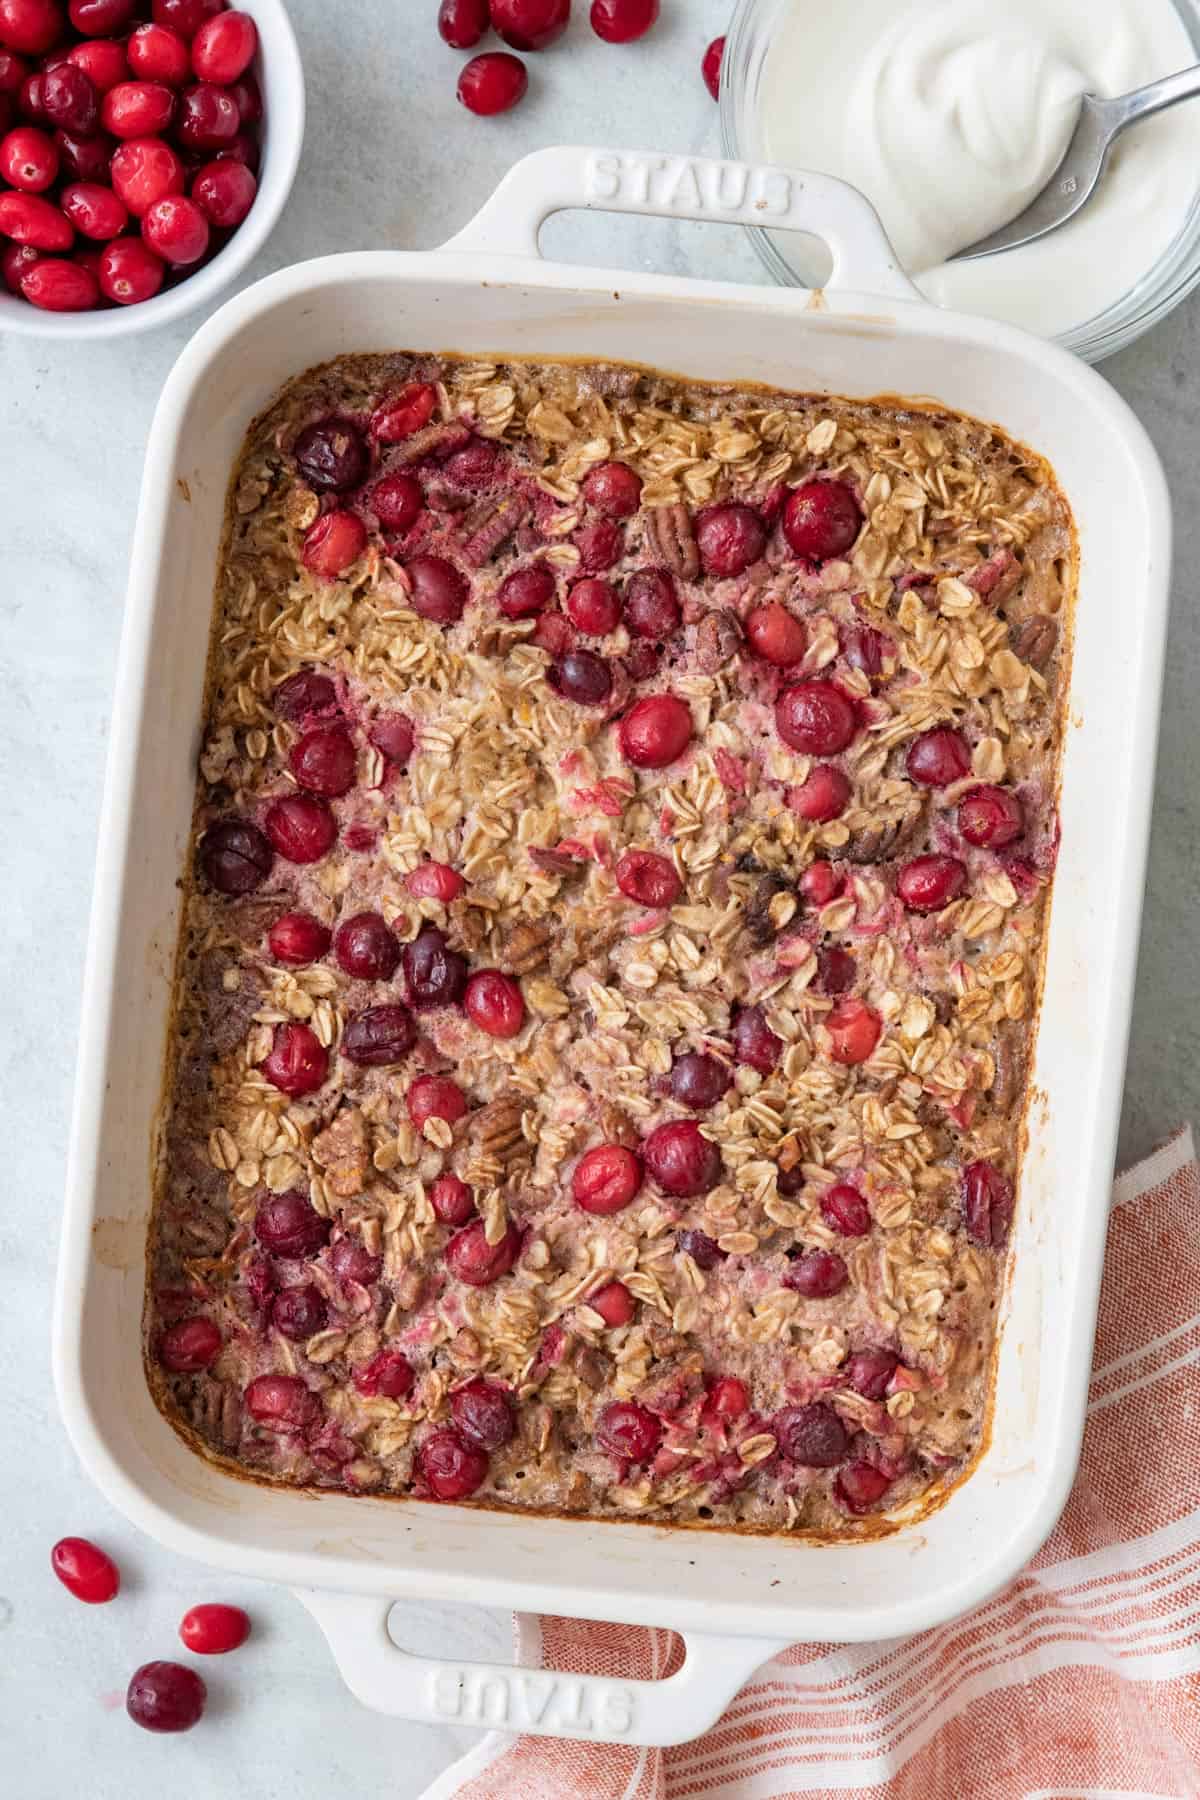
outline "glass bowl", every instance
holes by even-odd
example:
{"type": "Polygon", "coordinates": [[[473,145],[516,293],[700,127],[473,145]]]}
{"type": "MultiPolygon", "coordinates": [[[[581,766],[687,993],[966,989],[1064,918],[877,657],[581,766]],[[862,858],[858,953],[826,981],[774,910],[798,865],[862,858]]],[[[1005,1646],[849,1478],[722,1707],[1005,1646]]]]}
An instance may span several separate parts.
{"type": "MultiPolygon", "coordinates": [[[[1089,362],[1098,362],[1126,347],[1167,316],[1200,282],[1200,185],[1182,227],[1164,255],[1118,301],[1089,320],[1055,335],[1053,340],[1089,362]]],[[[720,118],[724,153],[738,160],[762,161],[755,124],[765,65],[778,20],[796,0],[741,0],[727,35],[720,85],[720,118]]],[[[753,246],[773,278],[784,286],[820,285],[820,264],[807,259],[806,240],[782,239],[759,227],[747,227],[753,246]]],[[[1173,0],[1190,36],[1200,62],[1200,0],[1173,0]]]]}

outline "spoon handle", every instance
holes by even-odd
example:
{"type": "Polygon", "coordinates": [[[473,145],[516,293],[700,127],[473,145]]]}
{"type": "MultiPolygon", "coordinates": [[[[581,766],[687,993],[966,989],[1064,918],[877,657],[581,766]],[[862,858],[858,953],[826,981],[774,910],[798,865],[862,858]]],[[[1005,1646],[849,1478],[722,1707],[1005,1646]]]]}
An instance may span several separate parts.
{"type": "Polygon", "coordinates": [[[1093,102],[1107,131],[1114,137],[1136,123],[1200,95],[1200,64],[1183,70],[1120,97],[1093,102]]]}

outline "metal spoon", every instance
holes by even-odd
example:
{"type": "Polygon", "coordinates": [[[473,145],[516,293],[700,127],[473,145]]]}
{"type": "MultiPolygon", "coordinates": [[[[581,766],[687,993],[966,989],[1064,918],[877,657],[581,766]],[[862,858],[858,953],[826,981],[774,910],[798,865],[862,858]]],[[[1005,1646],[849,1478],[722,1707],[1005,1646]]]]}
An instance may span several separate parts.
{"type": "Polygon", "coordinates": [[[953,260],[975,259],[1016,248],[1046,236],[1078,213],[1089,201],[1104,173],[1112,147],[1120,135],[1132,125],[1200,94],[1200,64],[1129,93],[1110,99],[1084,95],[1079,120],[1064,157],[1048,183],[1029,206],[1007,225],[957,253],[953,260]]]}

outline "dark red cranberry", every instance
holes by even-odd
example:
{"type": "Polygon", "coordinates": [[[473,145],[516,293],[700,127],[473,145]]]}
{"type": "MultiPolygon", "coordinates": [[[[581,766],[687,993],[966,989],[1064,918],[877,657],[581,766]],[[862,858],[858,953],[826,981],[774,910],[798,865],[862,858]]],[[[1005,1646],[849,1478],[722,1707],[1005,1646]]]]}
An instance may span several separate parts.
{"type": "Polygon", "coordinates": [[[111,188],[100,184],[77,182],[63,187],[59,196],[60,206],[80,234],[92,240],[104,241],[119,235],[129,223],[127,210],[111,188]]]}
{"type": "Polygon", "coordinates": [[[783,1278],[783,1286],[809,1299],[823,1299],[838,1294],[847,1284],[849,1277],[845,1263],[841,1257],[830,1251],[815,1249],[803,1253],[790,1262],[783,1278]]]}
{"type": "Polygon", "coordinates": [[[679,626],[682,615],[673,580],[668,572],[658,567],[635,571],[625,584],[623,607],[625,625],[633,636],[660,641],[670,636],[679,626]]]}
{"type": "Polygon", "coordinates": [[[812,480],[793,490],[786,503],[783,515],[783,533],[796,556],[817,562],[844,555],[854,546],[862,523],[862,515],[852,489],[843,482],[832,480],[812,480]]]}
{"type": "Polygon", "coordinates": [[[424,495],[420,483],[411,475],[400,471],[382,477],[371,490],[370,503],[378,518],[381,527],[388,532],[404,533],[411,529],[424,508],[424,495]]]}
{"type": "Polygon", "coordinates": [[[345,794],[354,784],[356,773],[356,753],[351,739],[341,726],[326,726],[310,732],[300,739],[290,752],[289,765],[299,786],[311,792],[327,797],[337,797],[345,794]]]}
{"type": "Polygon", "coordinates": [[[596,1439],[602,1449],[623,1461],[635,1464],[645,1464],[651,1459],[661,1442],[662,1427],[658,1419],[643,1406],[633,1401],[614,1401],[605,1406],[600,1413],[596,1425],[596,1439]]]}
{"type": "Polygon", "coordinates": [[[388,980],[394,973],[402,956],[400,944],[379,912],[367,911],[355,915],[339,924],[333,937],[333,952],[339,966],[347,975],[364,980],[388,980]]]}
{"type": "Polygon", "coordinates": [[[466,1444],[453,1429],[443,1428],[432,1432],[420,1445],[416,1458],[416,1473],[433,1497],[441,1501],[456,1502],[468,1498],[479,1489],[487,1478],[488,1458],[484,1452],[466,1444]]]}
{"type": "Polygon", "coordinates": [[[807,637],[803,623],[785,606],[775,600],[756,607],[746,618],[746,634],[752,649],[761,658],[777,667],[789,667],[800,661],[805,653],[807,637]]]}
{"type": "Polygon", "coordinates": [[[361,485],[367,471],[369,458],[366,443],[357,427],[345,420],[330,418],[312,424],[300,433],[295,442],[294,454],[299,472],[308,485],[318,492],[344,493],[361,485]]]}
{"type": "Polygon", "coordinates": [[[813,863],[801,875],[798,885],[801,895],[810,906],[824,907],[843,891],[844,881],[827,861],[820,860],[813,863]]]}
{"type": "Polygon", "coordinates": [[[857,1189],[845,1182],[828,1187],[821,1195],[820,1208],[823,1219],[830,1228],[845,1237],[859,1237],[867,1235],[871,1228],[871,1216],[867,1200],[857,1189]]]}
{"type": "Polygon", "coordinates": [[[224,10],[227,0],[153,0],[152,15],[154,21],[170,27],[190,42],[205,21],[224,10]]]}
{"type": "Polygon", "coordinates": [[[624,896],[645,906],[660,909],[675,905],[683,891],[683,885],[674,865],[667,857],[651,851],[629,850],[620,858],[615,871],[617,886],[624,896]]]}
{"type": "Polygon", "coordinates": [[[25,55],[42,56],[62,40],[66,26],[66,20],[59,0],[0,0],[0,41],[10,50],[25,55]]]}
{"type": "Polygon", "coordinates": [[[198,1373],[210,1367],[221,1350],[223,1342],[220,1331],[212,1321],[205,1318],[195,1317],[176,1324],[164,1331],[159,1341],[158,1356],[163,1366],[174,1373],[198,1373]]]}
{"type": "MultiPolygon", "coordinates": [[[[89,137],[78,137],[72,134],[59,131],[55,133],[55,142],[60,156],[63,173],[71,175],[77,180],[101,184],[110,181],[123,204],[129,205],[119,187],[111,167],[114,149],[114,141],[104,134],[99,133],[89,137]]],[[[180,183],[184,176],[180,165],[180,183]]]]}
{"type": "Polygon", "coordinates": [[[229,90],[237,105],[241,122],[243,127],[250,126],[261,120],[263,113],[262,95],[256,78],[252,71],[247,71],[238,81],[230,84],[229,90]]]}
{"type": "Polygon", "coordinates": [[[1007,1242],[1014,1212],[1015,1196],[1012,1184],[994,1164],[982,1160],[971,1163],[964,1169],[962,1177],[962,1203],[964,1219],[969,1236],[977,1243],[985,1247],[999,1249],[1007,1242]]]}
{"type": "Polygon", "coordinates": [[[142,231],[145,242],[172,267],[189,267],[202,260],[208,248],[210,235],[206,217],[194,200],[182,196],[168,196],[154,203],[143,216],[142,231]]]}
{"type": "Polygon", "coordinates": [[[268,1374],[256,1378],[245,1388],[244,1399],[248,1411],[255,1421],[277,1431],[301,1431],[314,1424],[320,1412],[320,1401],[300,1377],[277,1374],[268,1374]]]}
{"type": "Polygon", "coordinates": [[[20,243],[29,244],[40,250],[53,253],[70,250],[74,239],[73,228],[57,206],[40,195],[10,191],[0,194],[0,232],[20,243]]]}
{"type": "MultiPolygon", "coordinates": [[[[561,612],[556,610],[539,615],[528,641],[547,652],[549,656],[556,659],[565,655],[574,647],[575,637],[570,622],[561,612]]],[[[554,674],[551,670],[551,680],[554,674]]]]}
{"type": "Polygon", "coordinates": [[[206,830],[199,846],[200,863],[206,880],[217,891],[230,895],[245,895],[257,889],[270,874],[274,861],[271,843],[255,826],[239,819],[226,819],[215,823],[206,830]]]}
{"type": "Polygon", "coordinates": [[[833,682],[817,679],[798,683],[783,690],[776,703],[775,716],[779,736],[792,749],[811,756],[833,756],[846,749],[858,730],[858,715],[854,702],[833,682]]]}
{"type": "Polygon", "coordinates": [[[478,1028],[491,1036],[503,1039],[511,1038],[519,1033],[525,1022],[525,1006],[519,983],[516,979],[497,970],[481,970],[470,976],[464,989],[463,1004],[467,1015],[478,1028]]]}
{"type": "Polygon", "coordinates": [[[634,1152],[620,1145],[608,1144],[598,1146],[587,1152],[577,1164],[572,1177],[572,1191],[575,1202],[584,1211],[592,1215],[607,1216],[621,1211],[632,1202],[642,1185],[642,1170],[640,1160],[634,1152]]]}
{"type": "Polygon", "coordinates": [[[169,28],[151,22],[138,26],[127,41],[126,54],[131,71],[140,80],[161,82],[172,87],[181,87],[189,80],[192,72],[189,47],[181,36],[169,28]]]}
{"type": "Polygon", "coordinates": [[[770,1428],[783,1455],[789,1460],[803,1467],[827,1468],[836,1466],[845,1459],[849,1448],[849,1437],[836,1411],[826,1403],[816,1402],[811,1404],[782,1408],[773,1418],[770,1428]]]}
{"type": "Polygon", "coordinates": [[[101,37],[125,31],[136,14],[138,0],[69,0],[68,10],[71,23],[85,37],[101,37]]]}
{"type": "Polygon", "coordinates": [[[776,1181],[778,1192],[785,1197],[791,1197],[801,1192],[807,1181],[802,1163],[796,1162],[787,1170],[777,1166],[776,1181]]]}
{"type": "Polygon", "coordinates": [[[546,49],[558,39],[567,28],[570,15],[570,0],[490,0],[491,25],[511,48],[523,51],[538,51],[546,49]]]}
{"type": "Polygon", "coordinates": [[[507,1392],[497,1385],[480,1378],[476,1378],[451,1395],[451,1415],[458,1434],[467,1444],[490,1453],[502,1448],[513,1439],[516,1428],[512,1404],[507,1392]]]}
{"type": "Polygon", "coordinates": [[[175,1733],[189,1730],[197,1724],[203,1713],[207,1698],[207,1690],[204,1683],[194,1670],[170,1661],[151,1661],[138,1668],[129,1682],[126,1698],[126,1711],[135,1724],[154,1733],[175,1733]]]}
{"type": "Polygon", "coordinates": [[[739,1010],[732,1027],[732,1039],[734,1051],[738,1062],[753,1068],[763,1074],[769,1074],[777,1065],[784,1047],[783,1041],[768,1027],[762,1006],[750,1006],[739,1010]]]}
{"type": "Polygon", "coordinates": [[[736,1418],[745,1415],[749,1405],[749,1393],[744,1383],[735,1377],[722,1377],[712,1384],[704,1409],[705,1413],[716,1419],[736,1418]]]}
{"type": "Polygon", "coordinates": [[[370,743],[395,767],[403,769],[407,765],[414,747],[415,736],[413,723],[406,715],[399,713],[388,713],[377,716],[371,725],[368,734],[370,743]]]}
{"type": "Polygon", "coordinates": [[[488,0],[441,0],[438,15],[438,30],[443,40],[452,47],[458,49],[471,49],[482,39],[489,27],[488,0]]]}
{"type": "Polygon", "coordinates": [[[660,0],[592,0],[589,19],[593,30],[604,42],[623,43],[637,40],[647,33],[659,17],[660,0]]]}
{"type": "Polygon", "coordinates": [[[333,681],[326,676],[311,670],[302,670],[281,683],[274,691],[272,698],[273,707],[280,717],[297,724],[310,716],[331,710],[336,704],[336,691],[333,681]]]}
{"type": "Polygon", "coordinates": [[[389,444],[399,443],[430,422],[437,403],[437,390],[431,383],[411,382],[385,398],[372,415],[370,422],[371,435],[380,443],[389,444]]]}
{"type": "Polygon", "coordinates": [[[233,10],[219,14],[201,26],[192,43],[191,58],[194,71],[201,81],[227,86],[241,77],[250,66],[258,46],[258,33],[254,20],[248,13],[233,10]]]}
{"type": "Polygon", "coordinates": [[[327,1320],[327,1306],[324,1296],[313,1282],[297,1287],[286,1288],[276,1295],[272,1305],[271,1324],[287,1339],[298,1342],[306,1340],[324,1328],[327,1320]]]}
{"type": "Polygon", "coordinates": [[[371,1253],[360,1238],[348,1235],[340,1238],[333,1244],[330,1255],[330,1264],[333,1272],[339,1281],[369,1287],[378,1280],[382,1271],[382,1258],[371,1253]]]}
{"type": "Polygon", "coordinates": [[[862,1000],[852,998],[842,1002],[827,1015],[825,1025],[831,1041],[829,1054],[834,1061],[846,1066],[861,1064],[869,1059],[878,1043],[882,1030],[882,1020],[862,1000]]]}
{"type": "Polygon", "coordinates": [[[619,525],[608,519],[601,519],[581,526],[574,534],[572,541],[580,555],[579,570],[586,575],[601,574],[612,568],[620,559],[624,552],[624,538],[619,525]]]}
{"type": "MultiPolygon", "coordinates": [[[[134,217],[140,218],[161,198],[183,192],[186,180],[184,165],[172,147],[157,137],[133,139],[121,144],[112,152],[110,170],[113,188],[134,217]]],[[[78,146],[97,145],[104,151],[111,145],[112,139],[102,137],[98,139],[71,139],[78,146]]],[[[81,166],[75,170],[80,178],[103,179],[103,166],[86,173],[81,166]]],[[[67,156],[66,146],[60,137],[60,147],[67,156]]]]}
{"type": "MultiPolygon", "coordinates": [[[[68,61],[44,74],[41,96],[42,113],[50,125],[78,136],[90,136],[96,129],[99,117],[100,102],[95,87],[86,72],[73,61],[68,61]]],[[[144,134],[139,132],[117,134],[139,136],[144,134]]],[[[150,126],[149,131],[157,130],[159,126],[150,126]]]]}
{"type": "Polygon", "coordinates": [[[967,867],[958,859],[947,855],[929,854],[912,860],[901,868],[896,879],[896,892],[907,909],[921,913],[930,913],[942,910],[963,892],[967,881],[967,867]]]}
{"type": "Polygon", "coordinates": [[[453,1275],[469,1285],[477,1287],[488,1286],[510,1271],[515,1264],[521,1247],[521,1234],[511,1223],[498,1243],[489,1245],[483,1219],[476,1219],[451,1238],[445,1248],[445,1259],[453,1275]]]}
{"type": "Polygon", "coordinates": [[[670,1092],[676,1101],[694,1111],[706,1110],[717,1103],[729,1089],[732,1081],[731,1071],[726,1064],[714,1056],[690,1051],[676,1059],[670,1074],[670,1092]]]}
{"type": "Polygon", "coordinates": [[[587,635],[602,637],[616,629],[621,617],[620,601],[610,583],[600,578],[586,578],[575,583],[567,596],[566,611],[571,621],[579,631],[587,635]]]}
{"type": "Polygon", "coordinates": [[[693,735],[693,717],[685,702],[673,695],[656,694],[637,701],[621,721],[619,729],[620,750],[626,761],[639,768],[663,768],[677,760],[687,748],[693,735]]]}
{"type": "Polygon", "coordinates": [[[120,1588],[119,1571],[111,1558],[97,1546],[88,1540],[80,1537],[65,1537],[54,1545],[51,1552],[51,1568],[62,1584],[78,1599],[87,1604],[102,1604],[114,1599],[120,1588]]]}
{"type": "Polygon", "coordinates": [[[270,1254],[291,1259],[308,1258],[327,1244],[331,1231],[330,1221],[316,1212],[307,1196],[296,1188],[277,1195],[270,1196],[261,1203],[255,1216],[254,1231],[259,1244],[270,1254]]]}
{"type": "Polygon", "coordinates": [[[332,938],[329,929],[310,914],[300,911],[283,914],[271,928],[268,937],[268,944],[273,960],[287,967],[304,967],[320,959],[328,950],[332,938]]]}
{"type": "Polygon", "coordinates": [[[31,123],[46,123],[42,103],[44,74],[39,71],[25,77],[20,86],[17,99],[17,107],[20,117],[31,123]]]}
{"type": "Polygon", "coordinates": [[[891,1352],[876,1348],[866,1348],[852,1354],[843,1367],[840,1377],[843,1384],[866,1398],[876,1402],[882,1401],[899,1365],[899,1358],[891,1352]]]}
{"type": "Polygon", "coordinates": [[[839,947],[829,945],[818,953],[818,965],[815,985],[820,992],[829,995],[836,995],[848,991],[854,984],[858,972],[853,954],[839,947]]]}
{"type": "Polygon", "coordinates": [[[487,52],[472,58],[461,71],[457,86],[457,98],[469,110],[479,116],[492,116],[505,112],[518,104],[527,91],[528,83],[527,71],[519,58],[507,52],[487,52]]]}
{"type": "MultiPolygon", "coordinates": [[[[42,192],[52,186],[59,174],[60,156],[53,139],[44,131],[32,126],[18,126],[6,134],[0,144],[0,175],[11,185],[30,193],[42,192]]],[[[67,216],[71,217],[71,211],[64,206],[67,216]]]]}
{"type": "Polygon", "coordinates": [[[444,934],[434,926],[426,925],[414,940],[405,946],[402,957],[404,977],[409,1001],[417,1009],[435,1008],[454,1004],[461,998],[467,980],[468,968],[466,959],[449,948],[444,934]]]}
{"type": "Polygon", "coordinates": [[[435,1117],[452,1124],[466,1115],[467,1099],[461,1088],[449,1077],[425,1073],[413,1081],[407,1092],[406,1105],[410,1120],[418,1131],[430,1119],[435,1117]]]}
{"type": "Polygon", "coordinates": [[[891,640],[875,628],[865,625],[846,627],[841,634],[842,652],[848,665],[874,681],[881,676],[885,659],[895,654],[895,647],[891,640]]]}
{"type": "Polygon", "coordinates": [[[328,1053],[309,1027],[294,1022],[276,1025],[272,1050],[262,1065],[262,1073],[276,1088],[292,1097],[301,1097],[318,1089],[324,1082],[328,1068],[328,1053]]]}
{"type": "Polygon", "coordinates": [[[704,52],[701,68],[703,80],[714,101],[719,99],[721,69],[726,39],[724,34],[711,41],[704,52]]]}
{"type": "Polygon", "coordinates": [[[659,646],[646,640],[635,640],[623,660],[623,665],[631,681],[638,682],[650,679],[657,673],[661,654],[659,646]]]}
{"type": "Polygon", "coordinates": [[[210,1602],[190,1608],[181,1621],[179,1635],[186,1648],[194,1654],[205,1655],[227,1654],[241,1647],[249,1637],[251,1628],[249,1616],[240,1607],[210,1602]]]}
{"type": "Polygon", "coordinates": [[[28,67],[19,56],[4,47],[0,46],[0,92],[12,96],[18,93],[29,73],[28,67]]]}
{"type": "Polygon", "coordinates": [[[408,1010],[400,1004],[385,1004],[368,1009],[348,1020],[343,1031],[339,1047],[342,1056],[359,1067],[385,1067],[402,1061],[416,1042],[416,1027],[408,1010]]]}
{"type": "Polygon", "coordinates": [[[182,90],[179,103],[179,111],[175,129],[179,141],[188,149],[212,152],[219,150],[237,135],[241,123],[237,105],[232,96],[221,87],[202,82],[182,90]]]}
{"type": "Polygon", "coordinates": [[[366,1397],[382,1397],[398,1401],[407,1398],[415,1383],[414,1371],[404,1356],[397,1350],[381,1350],[367,1363],[354,1371],[353,1379],[357,1391],[366,1397]]]}
{"type": "Polygon", "coordinates": [[[1025,828],[1023,807],[1017,797],[1006,789],[992,785],[982,785],[971,790],[958,805],[958,826],[963,837],[974,846],[996,849],[1007,847],[1021,836],[1025,828]]]}
{"type": "Polygon", "coordinates": [[[609,462],[598,465],[589,472],[582,483],[582,492],[587,503],[613,519],[625,519],[636,513],[640,504],[642,481],[633,469],[619,462],[609,462]]]}
{"type": "Polygon", "coordinates": [[[460,620],[470,596],[468,583],[461,573],[443,557],[424,555],[411,558],[405,566],[410,584],[409,604],[418,615],[437,623],[450,624],[460,620]]]}
{"type": "Polygon", "coordinates": [[[612,691],[612,674],[608,661],[588,650],[569,650],[553,665],[547,676],[550,686],[565,699],[581,705],[601,705],[607,701],[612,691]]]}
{"type": "Polygon", "coordinates": [[[498,609],[505,617],[517,619],[532,616],[544,610],[555,598],[556,584],[554,573],[548,564],[540,561],[513,571],[502,582],[498,595],[498,609]]]}
{"type": "Polygon", "coordinates": [[[941,787],[963,779],[971,771],[971,752],[961,733],[951,727],[938,727],[919,736],[911,743],[906,756],[906,767],[909,778],[919,784],[931,787],[941,787]]]}
{"type": "Polygon", "coordinates": [[[443,1174],[434,1181],[430,1190],[429,1198],[436,1218],[441,1224],[457,1227],[466,1224],[475,1212],[475,1204],[471,1188],[454,1174],[443,1174]]]}
{"type": "Polygon", "coordinates": [[[700,514],[696,527],[696,540],[704,573],[729,579],[740,575],[761,558],[766,544],[766,532],[757,510],[745,503],[735,502],[709,507],[700,514]]]}
{"type": "Polygon", "coordinates": [[[716,1241],[707,1234],[697,1229],[685,1229],[678,1232],[676,1240],[679,1251],[690,1256],[699,1269],[707,1272],[717,1267],[726,1258],[716,1241]]]}
{"type": "Polygon", "coordinates": [[[827,823],[841,816],[849,803],[852,793],[851,783],[843,771],[833,764],[816,764],[803,783],[788,790],[788,806],[799,816],[813,823],[827,823]]]}
{"type": "Polygon", "coordinates": [[[407,875],[405,884],[410,894],[419,898],[430,898],[448,904],[460,895],[466,887],[466,881],[446,864],[430,861],[419,866],[407,875]]]}
{"type": "MultiPolygon", "coordinates": [[[[336,580],[363,554],[367,543],[366,527],[356,513],[338,509],[325,514],[317,519],[305,534],[302,547],[302,561],[308,570],[326,580],[336,580]]],[[[175,202],[159,202],[161,207],[175,202]]]]}
{"type": "Polygon", "coordinates": [[[443,473],[448,480],[460,486],[472,489],[481,489],[486,487],[495,479],[499,457],[495,445],[483,439],[475,439],[449,457],[443,467],[443,473]]]}
{"type": "Polygon", "coordinates": [[[656,1127],[643,1141],[642,1155],[645,1166],[651,1177],[664,1192],[678,1198],[691,1198],[708,1192],[720,1182],[723,1171],[721,1156],[717,1146],[702,1135],[700,1128],[693,1120],[667,1122],[656,1127]]]}
{"type": "Polygon", "coordinates": [[[844,1466],[839,1472],[834,1483],[834,1495],[839,1504],[852,1515],[859,1516],[869,1512],[880,1500],[892,1484],[890,1478],[874,1465],[864,1460],[858,1460],[844,1466]]]}
{"type": "Polygon", "coordinates": [[[630,1323],[636,1310],[636,1302],[630,1291],[622,1282],[613,1280],[589,1296],[586,1304],[599,1315],[608,1329],[620,1328],[630,1323]]]}
{"type": "Polygon", "coordinates": [[[220,229],[235,229],[248,216],[257,193],[257,179],[250,169],[232,160],[218,160],[206,165],[194,178],[191,188],[192,197],[210,224],[220,229]]]}
{"type": "Polygon", "coordinates": [[[319,861],[329,850],[336,838],[336,825],[331,811],[324,800],[305,794],[292,794],[272,803],[264,819],[264,830],[276,851],[288,861],[305,865],[319,861]]]}
{"type": "Polygon", "coordinates": [[[116,85],[105,94],[100,104],[100,119],[105,130],[120,139],[132,139],[158,136],[170,126],[176,109],[176,94],[164,84],[155,82],[127,81],[116,85]]]}

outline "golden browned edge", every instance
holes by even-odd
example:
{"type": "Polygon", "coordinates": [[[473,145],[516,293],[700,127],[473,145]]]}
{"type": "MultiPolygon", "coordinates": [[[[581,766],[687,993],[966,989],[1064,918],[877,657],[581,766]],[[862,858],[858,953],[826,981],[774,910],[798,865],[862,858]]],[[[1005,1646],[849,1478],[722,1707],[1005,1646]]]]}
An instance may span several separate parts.
{"type": "MultiPolygon", "coordinates": [[[[877,1515],[858,1521],[852,1531],[837,1534],[702,1521],[665,1521],[631,1515],[629,1519],[472,1500],[449,1503],[414,1500],[412,1495],[380,1494],[348,1496],[360,1502],[371,1500],[392,1504],[444,1504],[524,1518],[558,1518],[594,1527],[633,1523],[644,1529],[773,1538],[820,1547],[875,1541],[925,1524],[975,1472],[992,1441],[1000,1345],[1005,1326],[1015,1246],[1009,1248],[999,1302],[1002,1313],[994,1338],[985,1411],[975,1452],[953,1480],[938,1479],[926,1492],[920,1511],[898,1523],[877,1515]]],[[[981,425],[1019,450],[1064,499],[1070,515],[1072,549],[1068,604],[1064,611],[1055,741],[1054,795],[1056,810],[1061,796],[1064,727],[1067,716],[1078,601],[1079,545],[1073,512],[1050,461],[993,422],[984,421],[925,396],[917,398],[886,392],[869,396],[820,395],[831,404],[888,407],[981,425]]],[[[151,1265],[147,1254],[143,1292],[143,1364],[150,1393],[159,1413],[192,1451],[233,1479],[259,1487],[317,1498],[346,1490],[271,1480],[214,1451],[171,1406],[166,1383],[150,1349],[151,1265]]],[[[150,1156],[152,1203],[147,1225],[147,1248],[153,1239],[165,1176],[165,1126],[172,1098],[179,1043],[174,1027],[180,1003],[184,939],[182,911],[176,947],[159,1098],[154,1113],[150,1156]]],[[[1029,1037],[1015,1182],[1018,1197],[1029,1138],[1029,1113],[1033,1095],[1029,1078],[1040,1029],[1049,925],[1057,884],[1053,877],[1045,897],[1032,1026],[1029,1037]]],[[[213,588],[213,606],[201,714],[206,719],[212,696],[218,645],[216,612],[219,576],[232,533],[234,464],[231,470],[213,588]]],[[[810,393],[752,380],[726,384],[623,359],[620,365],[692,387],[807,398],[810,393]]],[[[389,354],[430,354],[445,362],[548,363],[587,366],[616,359],[563,354],[544,359],[507,352],[406,351],[389,354]]],[[[289,391],[344,359],[340,357],[315,365],[288,380],[245,428],[242,445],[289,391]]],[[[181,894],[192,877],[187,867],[176,882],[181,894]]],[[[189,861],[194,831],[189,834],[189,861]]]]}

